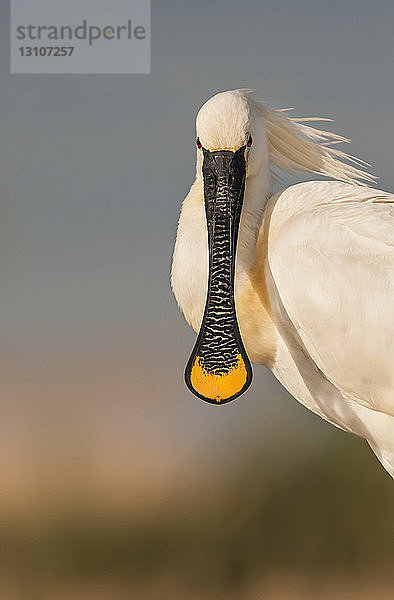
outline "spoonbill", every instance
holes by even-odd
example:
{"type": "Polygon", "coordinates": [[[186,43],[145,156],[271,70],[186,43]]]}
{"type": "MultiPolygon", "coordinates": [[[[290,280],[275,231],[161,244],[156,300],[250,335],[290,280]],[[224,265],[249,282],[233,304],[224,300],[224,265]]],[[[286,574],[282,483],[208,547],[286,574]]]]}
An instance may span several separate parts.
{"type": "Polygon", "coordinates": [[[186,384],[198,397],[219,406],[241,395],[252,382],[251,362],[267,366],[285,388],[302,404],[339,428],[365,438],[386,470],[394,476],[394,195],[370,187],[375,178],[365,170],[365,163],[337,149],[334,144],[350,141],[334,133],[316,129],[306,122],[321,119],[294,119],[284,110],[273,110],[254,99],[249,90],[235,90],[218,93],[202,106],[196,120],[196,178],[182,206],[173,256],[171,283],[177,301],[187,321],[199,335],[184,373],[186,384]],[[301,182],[273,194],[274,169],[289,173],[301,171],[323,175],[331,180],[301,182]]]}

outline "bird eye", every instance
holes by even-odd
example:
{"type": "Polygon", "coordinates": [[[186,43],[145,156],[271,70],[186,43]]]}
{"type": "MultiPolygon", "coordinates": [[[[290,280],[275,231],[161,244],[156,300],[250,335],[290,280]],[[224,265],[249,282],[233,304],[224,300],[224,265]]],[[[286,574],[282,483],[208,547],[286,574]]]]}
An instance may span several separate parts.
{"type": "Polygon", "coordinates": [[[253,141],[252,137],[250,134],[247,142],[247,146],[250,147],[252,145],[253,141]]]}
{"type": "Polygon", "coordinates": [[[200,150],[202,147],[202,145],[198,136],[196,139],[196,145],[200,150]]]}

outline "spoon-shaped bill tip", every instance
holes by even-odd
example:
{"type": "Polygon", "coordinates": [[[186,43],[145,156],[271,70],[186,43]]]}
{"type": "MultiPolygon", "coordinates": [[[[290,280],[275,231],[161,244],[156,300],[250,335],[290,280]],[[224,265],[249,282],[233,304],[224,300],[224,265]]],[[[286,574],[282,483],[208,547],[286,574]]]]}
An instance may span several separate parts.
{"type": "Polygon", "coordinates": [[[207,400],[216,403],[225,403],[241,394],[248,387],[250,383],[246,366],[241,354],[238,353],[236,363],[227,372],[217,373],[210,373],[204,366],[204,360],[197,355],[190,370],[190,379],[187,383],[194,393],[207,400]]]}

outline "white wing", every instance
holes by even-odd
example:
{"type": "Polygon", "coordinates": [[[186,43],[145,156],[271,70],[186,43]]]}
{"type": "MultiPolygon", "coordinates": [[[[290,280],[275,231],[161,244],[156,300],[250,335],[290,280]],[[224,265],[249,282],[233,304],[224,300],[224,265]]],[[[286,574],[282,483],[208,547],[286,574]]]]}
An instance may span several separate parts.
{"type": "MultiPolygon", "coordinates": [[[[335,182],[311,182],[293,186],[270,200],[272,212],[269,243],[269,264],[281,300],[310,357],[325,376],[346,399],[363,407],[389,415],[394,415],[394,196],[374,189],[335,182]]],[[[394,448],[394,428],[390,436],[394,448]]]]}

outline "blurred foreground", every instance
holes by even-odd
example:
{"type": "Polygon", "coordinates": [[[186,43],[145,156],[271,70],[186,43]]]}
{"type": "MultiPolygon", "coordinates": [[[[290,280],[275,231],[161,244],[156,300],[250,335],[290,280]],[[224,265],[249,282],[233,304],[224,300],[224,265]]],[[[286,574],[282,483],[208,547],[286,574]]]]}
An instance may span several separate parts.
{"type": "Polygon", "coordinates": [[[254,394],[229,411],[206,406],[190,396],[175,379],[169,364],[158,367],[154,379],[142,346],[138,357],[130,350],[115,345],[105,356],[75,351],[72,360],[63,355],[13,360],[3,357],[1,372],[1,423],[0,427],[1,509],[0,600],[51,600],[202,599],[206,600],[243,599],[290,600],[324,598],[389,600],[393,597],[394,521],[394,484],[364,443],[327,425],[290,400],[284,400],[279,386],[271,388],[262,413],[263,391],[258,374],[254,394]]]}

